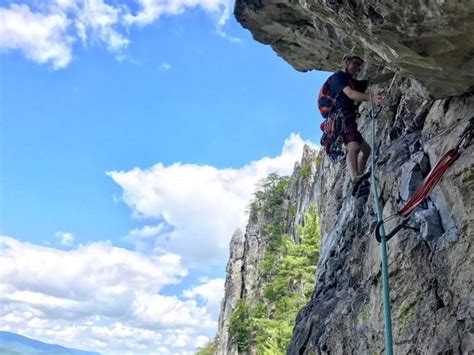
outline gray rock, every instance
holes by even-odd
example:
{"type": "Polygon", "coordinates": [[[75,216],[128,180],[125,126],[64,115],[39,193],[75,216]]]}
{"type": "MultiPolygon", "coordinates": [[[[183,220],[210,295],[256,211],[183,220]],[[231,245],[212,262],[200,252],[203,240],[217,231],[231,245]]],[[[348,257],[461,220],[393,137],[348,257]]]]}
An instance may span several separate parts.
{"type": "MultiPolygon", "coordinates": [[[[472,185],[474,149],[470,146],[448,170],[430,195],[430,210],[419,209],[417,213],[422,235],[412,230],[402,230],[389,243],[388,255],[391,292],[394,353],[418,353],[427,354],[473,352],[472,333],[464,324],[473,324],[472,311],[461,307],[465,299],[473,300],[474,258],[471,249],[474,239],[472,227],[472,185]],[[465,318],[461,327],[455,317],[465,318]]],[[[320,204],[322,226],[326,225],[323,234],[321,258],[318,264],[317,280],[311,301],[298,315],[288,354],[309,354],[382,353],[384,348],[384,330],[379,249],[379,245],[369,233],[370,212],[373,207],[372,196],[363,207],[351,198],[342,200],[324,192],[328,189],[324,186],[316,190],[313,199],[320,204]]],[[[430,165],[434,166],[439,157],[454,146],[458,135],[474,112],[474,95],[450,98],[451,112],[441,100],[432,102],[421,131],[401,135],[393,141],[385,140],[392,127],[381,128],[380,165],[377,173],[384,209],[384,216],[388,217],[404,206],[407,197],[418,184],[430,165]],[[418,143],[421,149],[410,149],[418,143]],[[421,173],[415,177],[413,171],[421,173]]],[[[315,179],[330,182],[325,176],[338,176],[343,182],[346,171],[317,170],[315,179]]],[[[386,224],[390,231],[396,224],[396,218],[393,224],[386,224]]],[[[403,125],[403,120],[395,119],[403,125]]]]}
{"type": "Polygon", "coordinates": [[[232,236],[230,243],[230,255],[226,270],[227,274],[225,285],[225,293],[221,308],[218,325],[218,335],[217,354],[236,354],[238,353],[236,345],[231,342],[228,331],[230,320],[230,315],[237,302],[241,298],[242,288],[242,280],[243,276],[242,272],[244,253],[244,238],[240,229],[237,229],[232,236]]]}
{"type": "Polygon", "coordinates": [[[353,52],[365,58],[369,64],[367,74],[371,76],[383,66],[398,71],[405,77],[416,78],[426,90],[426,94],[436,98],[462,94],[474,86],[474,38],[472,31],[474,20],[474,1],[447,1],[397,2],[390,0],[373,1],[369,0],[347,1],[307,0],[293,1],[271,0],[236,0],[234,14],[242,26],[250,30],[257,41],[270,45],[274,51],[296,69],[302,71],[314,70],[335,71],[340,65],[344,53],[353,52]]]}
{"type": "Polygon", "coordinates": [[[419,211],[414,213],[414,217],[416,222],[420,225],[420,230],[419,235],[423,240],[428,241],[432,241],[437,239],[443,235],[444,231],[442,227],[439,215],[437,209],[432,207],[425,210],[419,211]]]}
{"type": "Polygon", "coordinates": [[[409,199],[421,184],[423,181],[423,176],[421,172],[420,166],[415,162],[409,161],[402,166],[402,173],[401,182],[399,190],[400,195],[405,201],[409,199]]]}
{"type": "MultiPolygon", "coordinates": [[[[284,59],[298,70],[320,69],[333,71],[338,67],[343,53],[356,50],[370,62],[365,74],[371,75],[382,68],[399,70],[406,78],[398,81],[392,102],[377,120],[377,146],[372,149],[378,160],[376,175],[385,218],[397,213],[443,154],[455,146],[459,136],[474,113],[474,69],[472,28],[474,17],[474,3],[449,1],[399,2],[386,0],[328,1],[236,0],[235,16],[261,42],[269,44],[284,59]]],[[[344,165],[331,165],[325,156],[306,147],[301,162],[297,163],[288,187],[283,224],[295,241],[299,240],[296,229],[311,203],[315,203],[320,217],[321,249],[311,301],[298,313],[288,354],[382,354],[385,348],[380,255],[379,245],[370,231],[374,203],[372,194],[367,200],[352,198],[348,192],[349,178],[344,165]]],[[[428,204],[416,211],[421,233],[409,229],[400,231],[388,244],[388,258],[391,294],[391,306],[394,354],[469,354],[474,352],[474,254],[472,250],[474,239],[474,144],[471,144],[446,172],[429,195],[428,204]]],[[[237,350],[226,332],[231,309],[243,297],[249,305],[258,302],[265,284],[259,273],[259,265],[265,256],[267,239],[265,227],[270,221],[264,212],[250,218],[243,241],[236,236],[227,271],[226,293],[219,322],[219,354],[235,354],[237,350]]],[[[361,104],[359,126],[364,137],[369,138],[368,105],[361,104]]],[[[390,231],[399,221],[395,218],[385,226],[390,231]]]]}
{"type": "MultiPolygon", "coordinates": [[[[379,245],[370,233],[371,213],[373,209],[372,195],[368,200],[351,198],[347,192],[349,179],[344,166],[330,164],[323,156],[306,148],[301,162],[295,165],[295,170],[289,184],[284,222],[294,239],[298,238],[294,226],[301,221],[302,213],[314,202],[319,212],[322,239],[320,259],[315,277],[315,286],[310,303],[301,310],[296,320],[293,336],[288,354],[309,354],[382,353],[384,348],[384,328],[379,245]],[[302,174],[304,165],[310,173],[302,174]]],[[[473,228],[473,174],[474,150],[471,145],[446,172],[429,196],[428,211],[421,208],[417,211],[417,219],[421,226],[421,234],[411,230],[402,230],[389,243],[388,255],[391,293],[394,353],[468,353],[474,351],[471,329],[474,323],[472,307],[473,289],[474,258],[471,250],[474,239],[473,228]]],[[[449,99],[449,108],[443,99],[427,104],[428,112],[420,130],[401,135],[394,140],[386,139],[393,127],[380,122],[380,165],[376,173],[383,203],[383,216],[387,217],[401,208],[417,183],[410,184],[414,170],[425,176],[442,154],[454,146],[470,115],[465,113],[474,113],[474,94],[449,99]],[[405,184],[407,190],[402,199],[399,187],[405,184]]],[[[236,301],[243,297],[250,305],[261,300],[261,293],[265,285],[258,271],[266,249],[265,225],[270,222],[264,213],[250,218],[242,248],[242,240],[234,236],[232,251],[227,271],[226,292],[220,323],[220,353],[236,354],[236,348],[226,333],[225,324],[236,301]]],[[[396,223],[396,218],[393,224],[387,223],[387,229],[391,230],[396,223]]],[[[404,125],[403,120],[395,119],[394,124],[404,125]]],[[[399,112],[395,105],[392,112],[399,112]]],[[[361,121],[361,128],[367,123],[361,121]]]]}

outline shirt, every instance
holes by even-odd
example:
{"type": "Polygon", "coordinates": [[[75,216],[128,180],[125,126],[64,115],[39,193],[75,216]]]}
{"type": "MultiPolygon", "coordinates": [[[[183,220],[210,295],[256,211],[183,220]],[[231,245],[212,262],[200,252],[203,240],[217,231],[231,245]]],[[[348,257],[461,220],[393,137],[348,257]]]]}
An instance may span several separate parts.
{"type": "Polygon", "coordinates": [[[330,96],[336,99],[336,103],[334,107],[335,110],[340,109],[346,112],[354,113],[358,110],[353,100],[352,100],[342,91],[345,87],[349,86],[353,89],[360,92],[365,92],[368,84],[368,80],[358,80],[353,78],[349,73],[343,71],[339,71],[332,75],[329,85],[330,96]]]}

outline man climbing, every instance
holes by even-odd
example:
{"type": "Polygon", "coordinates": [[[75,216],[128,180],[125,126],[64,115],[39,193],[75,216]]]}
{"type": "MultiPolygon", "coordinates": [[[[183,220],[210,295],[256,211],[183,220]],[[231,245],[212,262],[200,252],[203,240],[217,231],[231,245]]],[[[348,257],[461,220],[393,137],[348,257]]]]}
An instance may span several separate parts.
{"type": "MultiPolygon", "coordinates": [[[[362,58],[353,54],[344,55],[343,62],[343,70],[337,72],[328,79],[329,96],[335,99],[330,113],[331,119],[340,119],[342,123],[342,136],[344,144],[346,147],[346,162],[351,178],[352,195],[362,196],[369,193],[369,183],[367,179],[370,174],[364,174],[366,164],[371,152],[371,148],[363,138],[358,129],[356,120],[359,115],[354,101],[368,101],[372,100],[374,104],[382,105],[384,100],[384,96],[377,94],[372,94],[372,98],[367,94],[365,94],[368,84],[368,80],[359,80],[355,79],[364,63],[362,58]]],[[[373,85],[390,79],[394,73],[387,73],[370,80],[373,85]]]]}

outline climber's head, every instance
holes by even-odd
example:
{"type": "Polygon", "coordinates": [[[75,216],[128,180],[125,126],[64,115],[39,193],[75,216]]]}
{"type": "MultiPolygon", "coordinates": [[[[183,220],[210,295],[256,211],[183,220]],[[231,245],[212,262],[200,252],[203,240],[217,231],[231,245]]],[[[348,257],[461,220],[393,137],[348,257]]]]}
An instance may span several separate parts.
{"type": "Polygon", "coordinates": [[[361,68],[364,63],[364,61],[361,57],[351,53],[352,54],[348,54],[344,55],[343,60],[344,70],[351,75],[354,76],[358,74],[361,68]]]}

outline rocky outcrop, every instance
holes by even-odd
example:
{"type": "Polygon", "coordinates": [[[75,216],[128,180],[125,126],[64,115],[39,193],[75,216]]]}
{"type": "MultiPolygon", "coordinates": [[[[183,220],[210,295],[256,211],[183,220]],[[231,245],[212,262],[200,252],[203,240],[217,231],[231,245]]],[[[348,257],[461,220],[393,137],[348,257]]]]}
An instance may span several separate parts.
{"type": "MultiPolygon", "coordinates": [[[[474,351],[474,296],[473,279],[474,273],[473,232],[474,150],[471,145],[445,174],[425,204],[415,212],[410,224],[421,231],[403,230],[388,243],[389,270],[391,294],[394,354],[468,354],[474,351]]],[[[325,163],[316,173],[316,180],[325,179],[327,183],[316,183],[313,198],[319,205],[323,230],[322,251],[317,273],[315,289],[310,303],[299,313],[288,354],[320,354],[373,353],[380,354],[384,352],[384,330],[379,245],[371,234],[373,207],[372,195],[368,200],[347,197],[346,175],[342,167],[331,166],[325,163]]],[[[391,111],[377,122],[379,130],[378,169],[377,173],[385,217],[391,215],[403,206],[411,193],[443,153],[455,146],[459,135],[474,114],[474,94],[432,102],[418,101],[424,119],[412,117],[414,111],[403,108],[415,99],[408,89],[391,111]]],[[[368,137],[367,123],[362,125],[364,136],[368,137]]],[[[394,226],[387,224],[389,230],[394,226]]]]}
{"type": "MultiPolygon", "coordinates": [[[[255,39],[271,45],[276,52],[298,70],[320,69],[330,71],[337,69],[344,52],[354,51],[368,60],[367,73],[386,68],[402,73],[390,103],[377,120],[377,142],[372,149],[378,160],[376,175],[385,218],[392,215],[404,205],[442,154],[455,146],[459,135],[474,115],[474,37],[471,30],[474,17],[474,3],[449,1],[398,2],[394,1],[324,1],[236,0],[235,15],[243,26],[250,29],[255,39]]],[[[295,225],[302,223],[302,214],[312,203],[316,204],[320,218],[321,249],[311,301],[299,312],[287,354],[383,354],[385,350],[380,248],[372,233],[375,222],[373,196],[356,199],[348,193],[349,179],[344,165],[332,165],[322,155],[306,147],[302,161],[296,165],[288,187],[284,218],[288,232],[298,242],[295,225]]],[[[425,202],[412,215],[409,225],[388,243],[394,354],[474,354],[474,230],[474,142],[448,170],[425,202]]],[[[256,271],[265,251],[265,214],[250,220],[246,231],[241,272],[240,297],[258,298],[263,286],[256,271]]],[[[360,106],[360,130],[369,141],[368,105],[360,106]]],[[[220,321],[220,335],[227,342],[219,354],[236,352],[226,334],[225,321],[220,321]]],[[[390,231],[398,220],[394,219],[385,226],[390,231]]],[[[227,290],[222,312],[229,312],[226,307],[227,290]]]]}
{"type": "Polygon", "coordinates": [[[225,296],[222,303],[218,327],[219,327],[217,349],[217,354],[237,354],[237,347],[232,343],[228,333],[231,313],[237,302],[242,296],[242,283],[244,274],[242,273],[244,260],[244,238],[240,229],[239,229],[234,232],[230,242],[230,252],[229,259],[226,270],[227,277],[225,283],[225,296]]]}
{"type": "MultiPolygon", "coordinates": [[[[244,237],[239,231],[234,232],[230,245],[230,256],[227,266],[227,275],[225,285],[225,293],[221,308],[218,331],[217,354],[238,354],[237,346],[229,334],[230,315],[238,300],[242,299],[251,307],[262,300],[262,295],[265,285],[260,273],[260,266],[267,250],[269,236],[267,230],[268,226],[274,221],[274,217],[266,211],[260,211],[256,213],[250,213],[249,219],[244,237]]],[[[303,222],[303,214],[309,210],[310,204],[314,203],[313,194],[315,179],[315,174],[319,160],[319,153],[305,145],[301,162],[295,163],[294,172],[290,178],[283,202],[282,224],[295,241],[299,240],[295,226],[303,222]]],[[[248,353],[254,353],[251,348],[248,353]]]]}
{"type": "Polygon", "coordinates": [[[425,1],[361,0],[354,1],[344,0],[302,0],[298,1],[266,0],[236,0],[235,16],[244,27],[249,29],[256,40],[270,45],[276,53],[298,70],[305,71],[313,69],[331,71],[338,69],[344,53],[355,52],[366,59],[371,66],[368,71],[383,67],[398,70],[406,77],[415,78],[426,88],[432,97],[439,98],[461,94],[473,88],[474,82],[474,37],[472,29],[474,22],[474,3],[470,1],[441,1],[429,0],[425,1]]]}
{"type": "MultiPolygon", "coordinates": [[[[302,214],[312,203],[317,205],[320,218],[322,243],[314,290],[310,302],[297,317],[289,354],[384,354],[384,328],[379,245],[373,236],[374,217],[372,197],[356,199],[348,194],[348,178],[344,166],[330,164],[323,156],[305,146],[302,161],[297,164],[290,180],[285,203],[285,224],[294,239],[299,240],[294,225],[302,223],[302,214]]],[[[403,230],[388,243],[394,349],[395,354],[468,354],[474,351],[474,281],[473,229],[474,147],[470,146],[445,174],[430,196],[426,204],[414,213],[410,224],[414,229],[403,230]]],[[[460,133],[474,114],[474,94],[430,102],[417,96],[412,83],[406,82],[401,84],[390,110],[382,115],[377,123],[379,140],[377,173],[385,218],[391,215],[403,205],[442,154],[454,146],[460,133]],[[417,109],[412,109],[413,102],[418,102],[417,109]]],[[[243,298],[250,304],[258,300],[264,287],[258,273],[258,266],[264,257],[266,239],[265,226],[269,221],[263,213],[249,220],[244,242],[238,233],[232,238],[225,297],[220,320],[220,346],[218,354],[238,354],[237,349],[227,334],[228,320],[232,307],[238,299],[243,298]]],[[[365,137],[369,137],[368,121],[362,119],[361,129],[365,137]]],[[[386,228],[390,229],[394,226],[388,223],[386,228]]],[[[366,114],[366,106],[360,109],[366,114]]]]}

